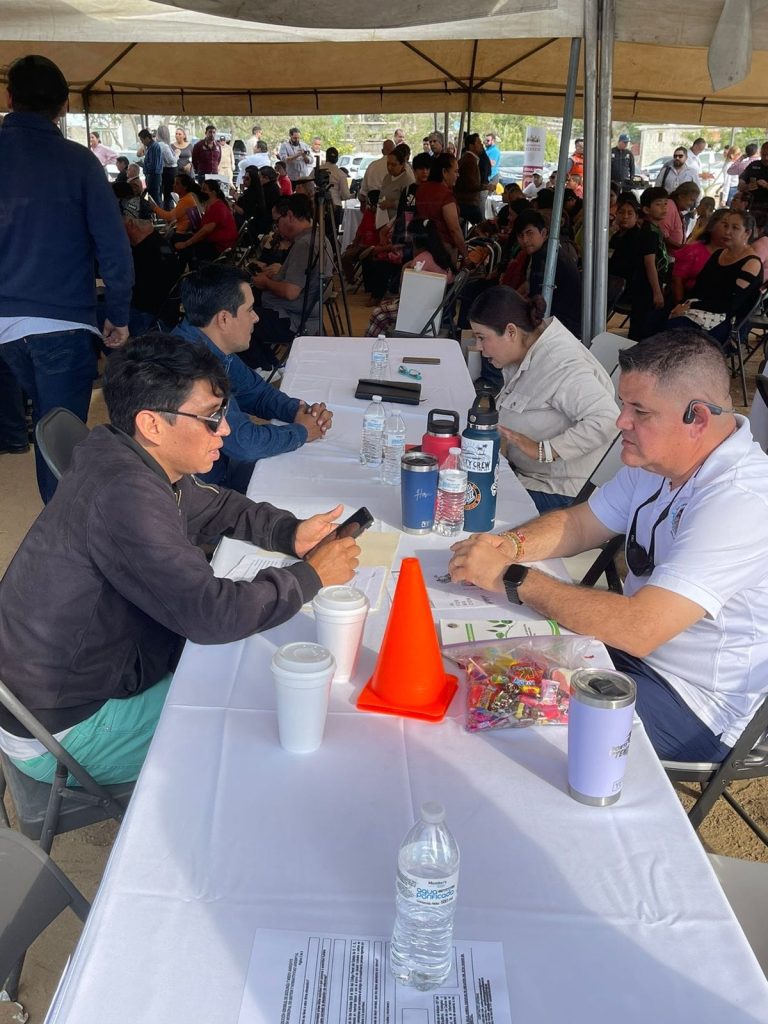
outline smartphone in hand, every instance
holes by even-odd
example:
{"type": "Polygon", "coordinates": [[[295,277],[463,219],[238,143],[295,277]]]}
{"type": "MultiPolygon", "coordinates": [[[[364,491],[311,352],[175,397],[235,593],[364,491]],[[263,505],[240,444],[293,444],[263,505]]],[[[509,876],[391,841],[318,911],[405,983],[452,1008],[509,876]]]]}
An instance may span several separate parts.
{"type": "Polygon", "coordinates": [[[355,539],[373,524],[374,518],[366,507],[361,507],[351,516],[343,522],[334,527],[329,534],[310,549],[303,557],[305,561],[319,549],[334,540],[350,537],[355,539]]]}

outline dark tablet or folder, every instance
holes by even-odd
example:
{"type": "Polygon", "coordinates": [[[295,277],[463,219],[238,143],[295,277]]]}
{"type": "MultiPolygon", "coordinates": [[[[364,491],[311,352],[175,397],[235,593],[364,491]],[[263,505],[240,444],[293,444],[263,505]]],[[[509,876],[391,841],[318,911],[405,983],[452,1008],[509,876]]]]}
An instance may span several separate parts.
{"type": "Polygon", "coordinates": [[[380,380],[360,379],[355,394],[355,399],[372,400],[374,395],[380,395],[383,401],[389,403],[419,405],[421,393],[421,383],[380,380]]]}

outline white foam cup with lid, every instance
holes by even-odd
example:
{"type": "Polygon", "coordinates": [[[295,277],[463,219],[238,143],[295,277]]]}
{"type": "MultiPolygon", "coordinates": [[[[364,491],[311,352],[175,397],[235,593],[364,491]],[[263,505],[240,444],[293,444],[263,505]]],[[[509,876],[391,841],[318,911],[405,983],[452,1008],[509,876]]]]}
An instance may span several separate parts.
{"type": "Polygon", "coordinates": [[[350,586],[339,585],[322,588],[311,603],[315,615],[317,640],[332,653],[336,661],[335,682],[346,682],[350,680],[356,667],[369,606],[368,598],[359,590],[350,586]]]}
{"type": "Polygon", "coordinates": [[[282,646],[275,652],[271,664],[271,668],[276,690],[278,728],[280,743],[285,750],[295,753],[306,753],[314,751],[321,745],[327,713],[330,688],[335,669],[335,660],[331,652],[319,644],[308,642],[294,642],[282,646]]]}

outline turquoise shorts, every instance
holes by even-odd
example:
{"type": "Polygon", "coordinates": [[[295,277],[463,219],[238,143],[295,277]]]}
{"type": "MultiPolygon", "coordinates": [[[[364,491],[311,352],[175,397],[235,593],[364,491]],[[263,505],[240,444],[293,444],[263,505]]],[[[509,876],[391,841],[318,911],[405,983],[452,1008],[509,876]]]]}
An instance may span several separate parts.
{"type": "MultiPolygon", "coordinates": [[[[148,689],[130,698],[109,700],[92,716],[72,727],[60,743],[89,773],[100,784],[109,785],[136,780],[143,763],[160,715],[172,678],[170,674],[148,689]]],[[[13,763],[24,773],[39,781],[51,783],[55,774],[56,760],[52,754],[47,753],[24,760],[13,759],[13,763]]],[[[71,776],[67,784],[78,785],[71,776]]]]}

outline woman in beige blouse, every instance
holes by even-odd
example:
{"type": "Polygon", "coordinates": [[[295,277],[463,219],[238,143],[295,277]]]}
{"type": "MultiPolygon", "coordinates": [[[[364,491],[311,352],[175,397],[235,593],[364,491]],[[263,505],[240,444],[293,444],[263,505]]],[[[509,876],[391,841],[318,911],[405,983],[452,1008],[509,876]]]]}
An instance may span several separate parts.
{"type": "Polygon", "coordinates": [[[504,385],[498,397],[500,431],[507,443],[507,457],[540,512],[570,505],[617,434],[616,421],[619,414],[610,377],[588,350],[555,318],[542,320],[540,307],[506,286],[496,286],[482,293],[471,306],[469,317],[474,337],[483,354],[503,371],[504,385]]]}

